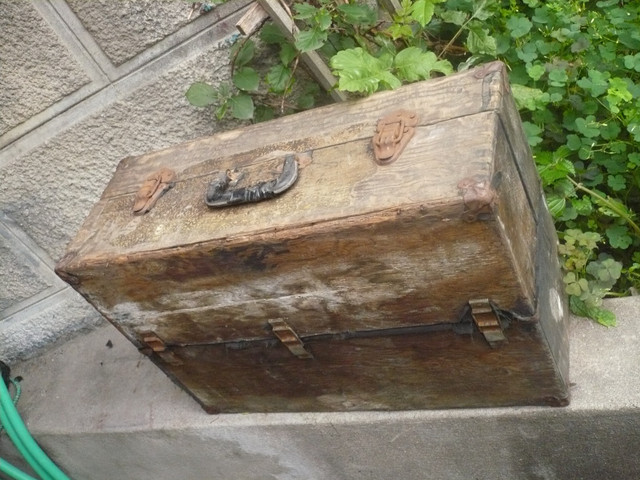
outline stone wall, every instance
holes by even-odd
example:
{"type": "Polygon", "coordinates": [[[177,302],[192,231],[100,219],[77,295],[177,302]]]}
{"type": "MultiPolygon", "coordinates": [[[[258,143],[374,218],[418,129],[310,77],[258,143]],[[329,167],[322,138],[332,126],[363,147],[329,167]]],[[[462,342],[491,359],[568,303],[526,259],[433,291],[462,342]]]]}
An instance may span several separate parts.
{"type": "Polygon", "coordinates": [[[31,356],[47,345],[103,322],[98,313],[55,276],[52,269],[110,179],[121,158],[144,153],[213,133],[220,125],[213,122],[210,111],[190,106],[183,93],[196,81],[218,82],[228,78],[229,47],[236,36],[235,24],[246,10],[249,0],[233,0],[204,15],[191,14],[191,5],[184,1],[125,0],[121,1],[44,0],[32,1],[0,0],[0,195],[0,359],[11,361],[31,356]]]}

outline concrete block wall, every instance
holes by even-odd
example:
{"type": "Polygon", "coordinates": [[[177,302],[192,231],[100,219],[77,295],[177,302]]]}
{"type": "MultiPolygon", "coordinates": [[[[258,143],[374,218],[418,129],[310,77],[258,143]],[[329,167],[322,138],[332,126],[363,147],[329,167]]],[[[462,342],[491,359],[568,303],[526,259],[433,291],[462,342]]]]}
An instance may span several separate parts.
{"type": "Polygon", "coordinates": [[[211,112],[190,106],[183,95],[193,81],[216,82],[228,78],[228,50],[236,34],[235,24],[245,11],[250,0],[233,0],[204,15],[191,14],[191,5],[184,1],[125,0],[121,1],[45,0],[30,1],[0,0],[0,189],[0,359],[10,362],[30,357],[52,343],[104,322],[100,316],[53,273],[53,266],[101,194],[121,158],[148,152],[212,133],[221,126],[212,121],[211,112]]]}

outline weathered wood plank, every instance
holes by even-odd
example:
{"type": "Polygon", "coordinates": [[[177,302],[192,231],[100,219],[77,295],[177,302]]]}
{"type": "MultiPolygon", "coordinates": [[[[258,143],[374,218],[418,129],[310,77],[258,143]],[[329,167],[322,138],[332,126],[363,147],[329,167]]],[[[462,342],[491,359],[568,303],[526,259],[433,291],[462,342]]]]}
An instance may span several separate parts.
{"type": "Polygon", "coordinates": [[[372,97],[323,107],[280,118],[274,121],[261,123],[199,139],[162,150],[135,157],[129,157],[121,162],[105,192],[110,196],[135,192],[148,175],[163,166],[169,166],[177,171],[179,181],[184,177],[184,172],[205,162],[217,158],[239,155],[257,151],[264,155],[312,150],[373,136],[378,119],[402,106],[407,109],[419,112],[420,125],[424,126],[495,109],[495,105],[484,105],[483,100],[483,81],[466,72],[459,74],[405,86],[390,92],[381,92],[372,97]]]}
{"type": "Polygon", "coordinates": [[[236,23],[236,27],[242,35],[249,36],[255,32],[269,17],[269,15],[259,3],[255,2],[253,4],[244,16],[236,23]]]}
{"type": "Polygon", "coordinates": [[[534,325],[514,325],[507,330],[509,344],[499,350],[491,350],[479,335],[467,336],[445,331],[377,338],[359,338],[305,343],[315,358],[306,360],[297,359],[283,346],[272,343],[260,343],[237,346],[171,348],[184,365],[164,367],[180,383],[211,413],[224,412],[348,411],[359,410],[400,410],[434,408],[470,408],[482,406],[543,405],[561,405],[566,403],[566,396],[557,396],[563,389],[554,376],[554,366],[544,350],[540,331],[534,325]]]}
{"type": "MultiPolygon", "coordinates": [[[[211,158],[182,171],[182,179],[159,200],[153,210],[143,217],[130,214],[135,194],[108,196],[102,199],[101,220],[100,225],[90,224],[91,236],[83,235],[68,248],[86,256],[131,253],[215,240],[229,242],[234,235],[245,235],[275,228],[297,228],[304,224],[360,215],[405,204],[429,204],[460,199],[458,184],[463,178],[476,175],[490,177],[492,165],[491,139],[494,134],[495,113],[486,112],[473,117],[468,116],[421,127],[393,168],[377,165],[372,158],[370,137],[313,150],[311,162],[302,168],[297,183],[279,198],[266,202],[211,211],[204,203],[204,196],[209,182],[220,172],[237,167],[247,173],[247,184],[257,180],[257,171],[271,177],[282,162],[281,157],[270,160],[255,158],[261,150],[220,158],[211,158]],[[390,193],[381,195],[382,190],[390,193]]],[[[174,160],[178,165],[189,158],[189,151],[174,160]]],[[[118,178],[126,183],[127,177],[122,170],[118,178]]],[[[109,191],[119,191],[114,180],[109,191]]]]}
{"type": "Polygon", "coordinates": [[[162,337],[178,343],[210,342],[267,337],[266,318],[287,318],[300,334],[339,332],[349,318],[349,329],[366,330],[425,324],[459,322],[468,299],[489,297],[503,309],[516,311],[524,316],[533,314],[533,306],[523,294],[523,288],[492,222],[464,222],[460,218],[443,221],[442,217],[417,210],[401,215],[390,212],[386,217],[336,225],[330,231],[318,226],[299,232],[297,237],[271,235],[266,243],[255,238],[243,246],[212,248],[205,244],[173,253],[170,258],[158,251],[154,256],[113,258],[107,270],[87,267],[79,288],[85,291],[101,293],[95,301],[101,310],[125,327],[131,337],[150,329],[162,337]],[[121,301],[124,291],[128,302],[121,301]]]}

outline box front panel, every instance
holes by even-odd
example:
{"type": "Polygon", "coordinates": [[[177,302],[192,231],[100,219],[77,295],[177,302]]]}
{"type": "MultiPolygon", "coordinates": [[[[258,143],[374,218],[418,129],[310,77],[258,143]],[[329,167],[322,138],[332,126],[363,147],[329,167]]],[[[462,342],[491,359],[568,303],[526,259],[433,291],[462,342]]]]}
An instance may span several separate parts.
{"type": "Polygon", "coordinates": [[[506,331],[509,343],[498,349],[491,349],[479,333],[464,335],[448,330],[366,338],[302,339],[313,358],[299,359],[276,340],[212,346],[171,347],[163,354],[172,356],[170,365],[154,354],[154,360],[211,413],[309,411],[392,410],[523,405],[566,405],[567,392],[563,384],[557,380],[552,359],[545,348],[537,325],[514,322],[506,331]]]}
{"type": "Polygon", "coordinates": [[[161,251],[153,258],[137,258],[109,267],[108,275],[86,275],[79,287],[88,292],[100,292],[94,297],[87,293],[90,300],[132,338],[139,338],[141,332],[152,331],[169,344],[221,342],[265,337],[270,319],[285,318],[301,335],[457,322],[470,298],[489,298],[503,309],[517,312],[524,316],[533,314],[533,304],[526,297],[503,245],[499,228],[495,221],[466,222],[419,209],[401,213],[393,212],[351,225],[337,223],[333,229],[311,228],[299,232],[297,237],[256,239],[242,247],[208,249],[205,245],[166,256],[161,251]]]}

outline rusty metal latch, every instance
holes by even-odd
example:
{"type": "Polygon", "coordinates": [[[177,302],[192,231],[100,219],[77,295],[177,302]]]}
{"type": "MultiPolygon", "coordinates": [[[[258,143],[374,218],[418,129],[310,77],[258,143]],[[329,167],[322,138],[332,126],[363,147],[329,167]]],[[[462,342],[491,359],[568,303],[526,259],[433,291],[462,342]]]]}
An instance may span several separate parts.
{"type": "Polygon", "coordinates": [[[282,343],[286,347],[297,357],[303,359],[313,358],[313,356],[305,347],[303,342],[293,329],[282,319],[273,319],[268,321],[275,335],[282,343]]]}
{"type": "Polygon", "coordinates": [[[147,349],[142,349],[142,353],[143,353],[149,356],[153,353],[157,354],[165,362],[170,365],[179,366],[184,364],[172,351],[168,350],[165,343],[158,335],[153,332],[148,331],[140,334],[142,341],[147,347],[147,349]]]}
{"type": "Polygon", "coordinates": [[[495,348],[507,343],[507,339],[504,333],[498,316],[491,303],[488,299],[473,299],[468,301],[471,308],[471,314],[474,322],[491,347],[495,348]]]}
{"type": "Polygon", "coordinates": [[[493,176],[495,181],[490,181],[485,178],[479,178],[467,177],[460,181],[457,186],[463,198],[464,209],[462,217],[465,222],[472,222],[478,220],[485,220],[489,218],[493,211],[497,197],[495,186],[500,180],[501,174],[499,173],[493,176]]]}
{"type": "Polygon", "coordinates": [[[176,175],[173,170],[166,168],[161,168],[146,179],[143,183],[136,195],[133,209],[133,213],[137,215],[141,215],[146,213],[152,209],[160,197],[168,190],[174,186],[176,175]]]}
{"type": "Polygon", "coordinates": [[[403,110],[398,110],[382,118],[378,121],[375,134],[373,138],[373,148],[376,162],[381,165],[389,164],[397,160],[410,140],[413,136],[415,132],[415,128],[418,122],[418,115],[414,112],[403,110]]]}

